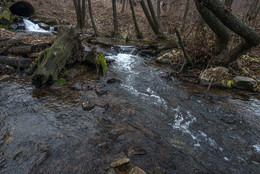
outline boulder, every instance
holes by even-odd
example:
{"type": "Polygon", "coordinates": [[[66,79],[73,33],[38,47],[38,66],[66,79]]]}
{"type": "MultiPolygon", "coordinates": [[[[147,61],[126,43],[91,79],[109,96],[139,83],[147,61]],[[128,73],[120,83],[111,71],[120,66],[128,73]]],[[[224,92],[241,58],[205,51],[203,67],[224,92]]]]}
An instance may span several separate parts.
{"type": "Polygon", "coordinates": [[[50,26],[44,23],[39,23],[39,25],[38,23],[39,27],[44,28],[42,29],[49,30],[50,28],[50,26]]]}
{"type": "Polygon", "coordinates": [[[158,63],[165,64],[172,64],[173,60],[173,55],[170,53],[165,53],[165,54],[155,59],[157,60],[154,60],[158,63]]]}
{"type": "Polygon", "coordinates": [[[93,110],[95,106],[96,105],[90,102],[86,101],[87,102],[82,103],[82,106],[83,110],[88,111],[92,110],[92,108],[93,110]]]}
{"type": "Polygon", "coordinates": [[[237,88],[245,90],[254,91],[256,89],[257,85],[257,81],[251,78],[242,76],[237,76],[233,79],[234,83],[234,86],[237,88]]]}
{"type": "Polygon", "coordinates": [[[146,172],[144,172],[141,168],[137,167],[133,167],[135,168],[132,168],[129,174],[146,174],[146,172]]]}
{"type": "Polygon", "coordinates": [[[227,87],[231,87],[233,83],[232,79],[231,81],[231,76],[228,69],[223,67],[214,67],[216,68],[211,68],[207,69],[200,74],[199,79],[199,84],[205,86],[203,85],[207,86],[211,84],[213,86],[227,87]]]}
{"type": "Polygon", "coordinates": [[[8,29],[11,24],[13,20],[13,18],[12,14],[9,9],[3,9],[0,15],[0,28],[3,28],[8,29]]]}

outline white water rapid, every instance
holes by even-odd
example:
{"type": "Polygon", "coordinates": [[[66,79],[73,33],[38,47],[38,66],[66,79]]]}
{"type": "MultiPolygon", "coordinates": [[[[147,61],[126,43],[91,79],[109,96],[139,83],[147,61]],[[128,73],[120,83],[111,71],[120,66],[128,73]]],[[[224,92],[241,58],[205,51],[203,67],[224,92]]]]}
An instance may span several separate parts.
{"type": "Polygon", "coordinates": [[[25,28],[26,31],[33,32],[46,33],[50,32],[50,31],[42,29],[43,28],[39,27],[39,25],[34,23],[27,19],[22,19],[24,20],[25,28]]]}

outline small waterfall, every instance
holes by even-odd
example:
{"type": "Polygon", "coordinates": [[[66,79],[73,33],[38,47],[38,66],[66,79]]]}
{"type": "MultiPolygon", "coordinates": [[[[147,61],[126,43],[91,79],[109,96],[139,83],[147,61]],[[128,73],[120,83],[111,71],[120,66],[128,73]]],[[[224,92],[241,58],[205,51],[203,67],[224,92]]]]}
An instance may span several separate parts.
{"type": "Polygon", "coordinates": [[[38,32],[45,33],[50,32],[39,27],[39,25],[34,23],[27,19],[23,19],[25,26],[25,30],[27,31],[34,32],[38,32]]]}

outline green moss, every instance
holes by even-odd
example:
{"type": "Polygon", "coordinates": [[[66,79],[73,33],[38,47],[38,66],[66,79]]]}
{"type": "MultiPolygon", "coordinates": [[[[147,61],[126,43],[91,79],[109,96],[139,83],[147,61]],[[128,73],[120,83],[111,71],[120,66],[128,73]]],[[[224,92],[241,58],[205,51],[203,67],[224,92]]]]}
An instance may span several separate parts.
{"type": "Polygon", "coordinates": [[[234,85],[234,81],[232,80],[228,80],[227,83],[227,87],[230,88],[234,85]]]}
{"type": "Polygon", "coordinates": [[[103,75],[106,75],[107,73],[107,66],[104,53],[98,53],[97,63],[96,61],[97,65],[101,66],[103,71],[103,75]]]}
{"type": "Polygon", "coordinates": [[[54,85],[57,86],[62,86],[67,84],[68,82],[63,78],[58,79],[57,81],[55,81],[54,85]]]}

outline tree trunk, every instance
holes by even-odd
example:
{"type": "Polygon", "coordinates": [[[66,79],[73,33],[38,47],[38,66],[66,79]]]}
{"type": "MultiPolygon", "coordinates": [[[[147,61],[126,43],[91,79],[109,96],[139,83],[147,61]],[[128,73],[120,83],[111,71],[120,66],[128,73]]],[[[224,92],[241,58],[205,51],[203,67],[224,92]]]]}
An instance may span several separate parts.
{"type": "Polygon", "coordinates": [[[77,24],[78,28],[82,29],[85,25],[85,14],[86,16],[85,12],[86,14],[85,10],[86,6],[85,8],[85,0],[80,1],[82,0],[80,0],[76,1],[78,0],[73,0],[74,5],[76,13],[77,20],[77,24]]]}
{"type": "Polygon", "coordinates": [[[32,84],[38,87],[47,85],[53,81],[56,80],[59,74],[64,68],[66,64],[73,52],[73,49],[78,48],[79,48],[79,43],[80,43],[78,34],[76,33],[74,29],[70,29],[68,30],[61,30],[58,35],[57,39],[52,46],[44,51],[44,53],[37,59],[40,59],[39,65],[38,65],[36,70],[31,78],[32,80],[32,84]]]}
{"type": "MultiPolygon", "coordinates": [[[[258,45],[259,43],[260,45],[260,35],[256,32],[250,27],[248,26],[235,16],[231,13],[230,9],[226,8],[226,6],[218,0],[210,0],[212,1],[204,0],[195,0],[197,6],[204,6],[200,9],[206,9],[211,11],[213,15],[211,16],[215,16],[222,23],[227,27],[242,37],[243,37],[244,41],[243,41],[236,47],[231,50],[228,54],[222,55],[223,56],[227,55],[227,57],[225,60],[225,65],[227,65],[232,62],[236,60],[242,54],[243,54],[249,50],[253,47],[258,45]]],[[[211,25],[210,27],[213,29],[211,25]]]]}
{"type": "Polygon", "coordinates": [[[91,0],[88,0],[89,13],[90,15],[92,26],[94,30],[95,36],[98,36],[98,33],[95,23],[93,16],[92,9],[91,0]]]}
{"type": "Polygon", "coordinates": [[[256,32],[250,27],[248,26],[235,16],[228,10],[226,9],[224,4],[223,4],[218,0],[210,0],[212,1],[204,0],[200,0],[200,2],[203,2],[208,9],[211,10],[214,15],[225,25],[234,32],[241,36],[242,37],[249,43],[254,46],[258,45],[260,42],[260,35],[256,32]]]}
{"type": "Polygon", "coordinates": [[[195,0],[196,7],[199,12],[204,20],[209,26],[217,36],[216,48],[215,53],[216,55],[221,53],[224,49],[225,50],[230,40],[230,32],[228,28],[223,25],[223,24],[212,12],[202,5],[201,6],[200,0],[195,0]]]}
{"type": "Polygon", "coordinates": [[[186,2],[184,16],[183,14],[183,19],[181,28],[180,32],[181,30],[181,33],[183,33],[185,29],[185,27],[187,16],[189,9],[190,4],[190,0],[187,0],[186,2]]]}
{"type": "Polygon", "coordinates": [[[126,4],[126,0],[123,0],[122,7],[122,8],[121,12],[124,13],[126,4]]]}
{"type": "Polygon", "coordinates": [[[138,39],[142,39],[143,37],[143,35],[139,29],[138,23],[137,22],[134,8],[132,0],[129,0],[131,10],[134,23],[135,27],[136,34],[138,39]]]}
{"type": "Polygon", "coordinates": [[[157,16],[158,26],[160,29],[160,18],[161,12],[161,8],[160,3],[161,5],[161,0],[157,0],[157,16]]]}
{"type": "Polygon", "coordinates": [[[116,37],[118,34],[118,26],[117,15],[116,4],[116,0],[112,0],[113,15],[114,30],[113,36],[116,37]]]}

